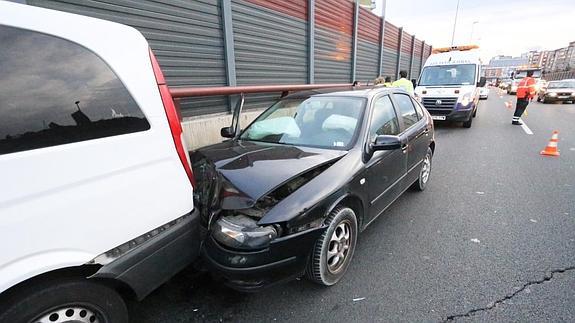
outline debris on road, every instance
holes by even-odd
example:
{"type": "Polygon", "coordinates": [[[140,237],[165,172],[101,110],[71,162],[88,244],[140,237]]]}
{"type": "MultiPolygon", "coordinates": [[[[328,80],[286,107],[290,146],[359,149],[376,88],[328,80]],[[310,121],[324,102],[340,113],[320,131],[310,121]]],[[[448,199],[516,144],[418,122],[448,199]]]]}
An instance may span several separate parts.
{"type": "Polygon", "coordinates": [[[530,219],[529,221],[533,223],[537,223],[538,221],[534,219],[530,219]]]}
{"type": "Polygon", "coordinates": [[[470,241],[476,243],[480,243],[480,240],[475,238],[471,239],[470,240],[470,241]]]}
{"type": "Polygon", "coordinates": [[[357,298],[354,298],[353,301],[354,302],[365,300],[365,297],[361,297],[357,298]]]}
{"type": "Polygon", "coordinates": [[[478,191],[475,193],[479,195],[484,195],[485,193],[486,192],[478,191]]]}

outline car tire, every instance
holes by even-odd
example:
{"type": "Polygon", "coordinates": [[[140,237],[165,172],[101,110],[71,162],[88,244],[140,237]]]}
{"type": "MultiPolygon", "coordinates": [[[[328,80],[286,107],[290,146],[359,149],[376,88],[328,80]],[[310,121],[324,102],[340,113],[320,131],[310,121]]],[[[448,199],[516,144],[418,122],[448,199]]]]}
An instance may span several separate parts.
{"type": "Polygon", "coordinates": [[[540,96],[537,96],[537,97],[536,101],[539,102],[541,102],[541,100],[540,96]]]}
{"type": "Polygon", "coordinates": [[[123,299],[116,291],[102,284],[78,278],[78,279],[57,280],[46,281],[42,283],[31,284],[14,293],[8,298],[9,304],[0,304],[0,322],[66,322],[70,321],[77,322],[124,323],[128,323],[128,312],[123,299]]]}
{"type": "Polygon", "coordinates": [[[339,206],[332,211],[328,217],[326,223],[328,227],[315,243],[311,255],[306,271],[306,278],[311,281],[324,286],[331,286],[337,283],[344,275],[352,259],[357,240],[358,228],[357,219],[354,211],[350,208],[343,206],[339,206]],[[335,254],[327,255],[330,250],[335,252],[335,254]]]}
{"type": "Polygon", "coordinates": [[[463,127],[466,128],[471,128],[473,120],[473,115],[471,115],[469,119],[470,120],[468,120],[464,122],[463,123],[463,127]]]}
{"type": "Polygon", "coordinates": [[[421,169],[417,180],[412,184],[411,189],[418,191],[424,191],[426,188],[429,181],[430,175],[431,177],[432,163],[433,151],[429,147],[426,154],[423,160],[421,169]]]}

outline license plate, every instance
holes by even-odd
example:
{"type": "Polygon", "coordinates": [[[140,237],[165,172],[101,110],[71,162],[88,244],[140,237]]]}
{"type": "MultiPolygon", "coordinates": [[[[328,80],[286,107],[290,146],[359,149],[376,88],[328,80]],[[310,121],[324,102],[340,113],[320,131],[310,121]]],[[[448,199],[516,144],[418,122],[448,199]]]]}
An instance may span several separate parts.
{"type": "Polygon", "coordinates": [[[433,120],[446,120],[446,117],[444,116],[431,116],[433,120]]]}

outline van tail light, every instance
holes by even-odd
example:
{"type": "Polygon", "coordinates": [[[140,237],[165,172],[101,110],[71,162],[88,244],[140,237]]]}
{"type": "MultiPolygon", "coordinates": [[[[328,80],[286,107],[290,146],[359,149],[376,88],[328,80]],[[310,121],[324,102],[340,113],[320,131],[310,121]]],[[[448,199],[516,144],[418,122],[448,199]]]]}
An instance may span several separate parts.
{"type": "Polygon", "coordinates": [[[185,147],[182,127],[178,112],[176,108],[176,105],[171,95],[160,67],[151,49],[149,49],[150,57],[154,73],[160,93],[168,121],[174,143],[180,160],[193,187],[196,187],[196,183],[194,178],[188,153],[185,147]]]}

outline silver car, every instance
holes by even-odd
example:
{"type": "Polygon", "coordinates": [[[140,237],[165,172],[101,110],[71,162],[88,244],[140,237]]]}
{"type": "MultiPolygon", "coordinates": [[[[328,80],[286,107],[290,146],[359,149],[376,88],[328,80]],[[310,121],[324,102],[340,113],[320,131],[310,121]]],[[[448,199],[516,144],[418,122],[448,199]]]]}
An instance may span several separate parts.
{"type": "Polygon", "coordinates": [[[552,81],[549,82],[546,88],[541,88],[538,94],[537,99],[538,102],[548,103],[551,102],[568,102],[575,103],[575,79],[564,79],[566,80],[552,81]]]}

